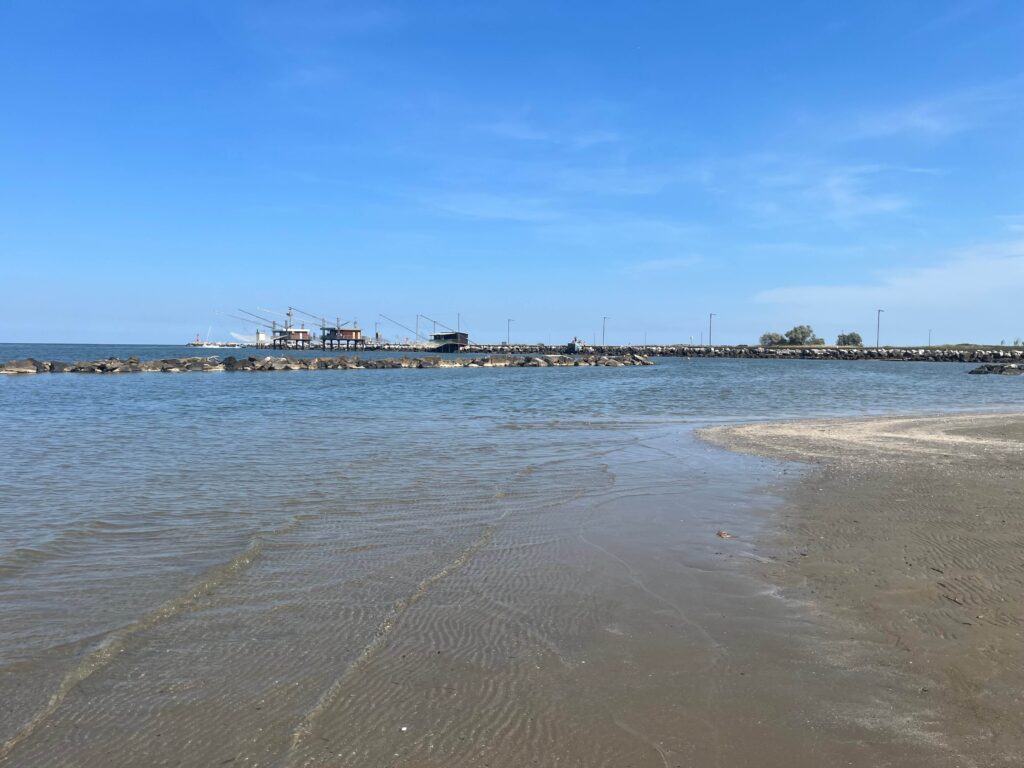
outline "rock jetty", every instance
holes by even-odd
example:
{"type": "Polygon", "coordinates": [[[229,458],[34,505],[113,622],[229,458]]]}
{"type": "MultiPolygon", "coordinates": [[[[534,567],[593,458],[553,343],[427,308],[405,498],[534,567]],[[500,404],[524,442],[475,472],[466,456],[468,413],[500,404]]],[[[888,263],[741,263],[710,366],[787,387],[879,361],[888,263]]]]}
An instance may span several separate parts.
{"type": "Polygon", "coordinates": [[[984,364],[969,371],[970,374],[984,374],[1007,375],[1024,375],[1024,366],[1013,363],[1005,363],[1003,364],[984,364]]]}
{"type": "Polygon", "coordinates": [[[617,355],[564,355],[552,354],[519,356],[499,355],[470,358],[419,357],[387,358],[376,359],[341,356],[300,358],[296,357],[193,357],[162,359],[143,361],[136,357],[70,363],[29,359],[10,361],[0,366],[0,374],[68,373],[99,373],[104,374],[150,372],[267,371],[427,368],[518,368],[604,366],[612,367],[653,365],[649,358],[639,354],[628,353],[617,355]]]}
{"type": "MultiPolygon", "coordinates": [[[[613,356],[634,354],[650,357],[729,358],[751,359],[879,361],[982,363],[1016,362],[1024,364],[1024,348],[930,347],[896,347],[768,346],[712,346],[684,345],[588,346],[583,354],[613,356]]],[[[465,348],[464,353],[478,355],[500,354],[507,355],[530,355],[571,354],[567,346],[514,345],[471,345],[465,348]]],[[[417,348],[398,345],[377,345],[366,347],[373,350],[415,353],[417,348]]]]}
{"type": "Polygon", "coordinates": [[[995,349],[944,347],[905,348],[843,347],[764,347],[757,346],[705,347],[683,347],[648,348],[645,353],[651,355],[726,358],[841,360],[850,361],[872,361],[984,363],[1024,361],[1024,349],[995,349]]]}

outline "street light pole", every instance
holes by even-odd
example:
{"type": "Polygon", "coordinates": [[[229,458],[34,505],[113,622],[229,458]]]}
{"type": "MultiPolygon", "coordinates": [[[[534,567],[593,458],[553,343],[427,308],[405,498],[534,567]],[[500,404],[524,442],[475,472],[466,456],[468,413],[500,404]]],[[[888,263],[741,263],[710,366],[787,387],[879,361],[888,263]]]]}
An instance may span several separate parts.
{"type": "Polygon", "coordinates": [[[609,317],[604,316],[602,320],[602,347],[606,346],[605,345],[605,340],[606,322],[609,317]]]}
{"type": "Polygon", "coordinates": [[[878,308],[876,318],[876,349],[880,348],[880,317],[884,310],[878,308]]]}
{"type": "Polygon", "coordinates": [[[712,320],[716,313],[709,313],[709,323],[708,342],[708,346],[711,347],[712,345],[712,320]]]}
{"type": "Polygon", "coordinates": [[[506,346],[510,346],[510,326],[514,319],[507,319],[507,329],[506,346]]]}

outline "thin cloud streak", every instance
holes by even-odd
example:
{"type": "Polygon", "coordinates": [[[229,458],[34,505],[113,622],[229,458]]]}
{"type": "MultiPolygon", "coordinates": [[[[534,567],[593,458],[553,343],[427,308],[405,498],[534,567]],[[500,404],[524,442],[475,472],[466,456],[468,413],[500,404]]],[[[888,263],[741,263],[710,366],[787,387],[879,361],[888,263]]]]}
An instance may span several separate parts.
{"type": "Polygon", "coordinates": [[[754,221],[773,226],[793,226],[810,219],[823,220],[847,228],[869,218],[899,214],[915,207],[915,200],[906,192],[896,192],[897,185],[903,187],[907,176],[922,177],[932,175],[929,169],[908,168],[880,163],[838,163],[795,156],[761,154],[712,164],[706,188],[719,199],[748,214],[754,221]]]}
{"type": "Polygon", "coordinates": [[[500,220],[520,222],[546,222],[560,219],[562,215],[552,208],[552,201],[544,198],[516,197],[485,194],[466,194],[431,197],[425,201],[427,205],[453,215],[465,218],[487,220],[500,220]]]}
{"type": "Polygon", "coordinates": [[[695,255],[655,259],[650,259],[625,265],[623,269],[624,272],[636,274],[667,273],[687,270],[698,265],[703,261],[702,257],[695,255]]]}
{"type": "Polygon", "coordinates": [[[898,138],[921,138],[931,140],[945,139],[961,133],[979,128],[999,115],[1020,108],[1024,84],[1024,79],[1019,77],[956,91],[932,98],[918,100],[900,105],[868,110],[843,118],[834,135],[841,141],[859,141],[898,138]]]}
{"type": "Polygon", "coordinates": [[[578,150],[585,150],[604,145],[621,141],[621,137],[617,132],[600,128],[572,131],[544,128],[523,120],[502,120],[480,126],[481,131],[499,139],[521,142],[529,142],[570,148],[578,150]]]}
{"type": "Polygon", "coordinates": [[[830,312],[854,308],[875,307],[898,307],[903,310],[921,310],[927,308],[939,311],[972,308],[979,310],[991,303],[998,306],[1017,292],[1024,290],[1024,239],[1002,243],[988,244],[965,249],[934,265],[879,274],[873,282],[843,285],[812,284],[775,288],[757,293],[754,298],[757,303],[813,308],[830,312]]]}

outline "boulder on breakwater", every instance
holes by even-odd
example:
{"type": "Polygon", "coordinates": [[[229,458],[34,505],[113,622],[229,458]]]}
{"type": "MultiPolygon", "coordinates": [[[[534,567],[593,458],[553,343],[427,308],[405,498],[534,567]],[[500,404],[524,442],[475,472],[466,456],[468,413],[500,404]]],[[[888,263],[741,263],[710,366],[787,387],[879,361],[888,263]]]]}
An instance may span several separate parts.
{"type": "Polygon", "coordinates": [[[570,355],[552,354],[519,356],[493,355],[482,357],[451,358],[437,357],[372,359],[342,356],[300,358],[296,357],[202,357],[173,358],[142,361],[135,356],[127,359],[111,358],[103,360],[68,363],[57,361],[15,360],[0,365],[0,374],[64,373],[115,373],[160,372],[267,371],[420,368],[476,368],[616,366],[646,366],[654,364],[642,354],[627,353],[616,355],[570,355]]]}

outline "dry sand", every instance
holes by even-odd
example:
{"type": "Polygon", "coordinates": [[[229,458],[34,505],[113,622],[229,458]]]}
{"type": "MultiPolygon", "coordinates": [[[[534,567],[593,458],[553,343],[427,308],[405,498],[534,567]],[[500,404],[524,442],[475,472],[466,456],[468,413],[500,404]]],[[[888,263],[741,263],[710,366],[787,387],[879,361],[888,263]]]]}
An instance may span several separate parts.
{"type": "Polygon", "coordinates": [[[768,562],[757,567],[788,596],[805,600],[836,626],[860,627],[865,637],[858,656],[865,669],[887,668],[920,682],[918,706],[934,714],[932,736],[940,740],[957,765],[1024,766],[1024,414],[987,414],[947,416],[787,422],[707,429],[702,437],[731,450],[818,465],[791,491],[777,530],[762,553],[769,553],[768,562]]]}

